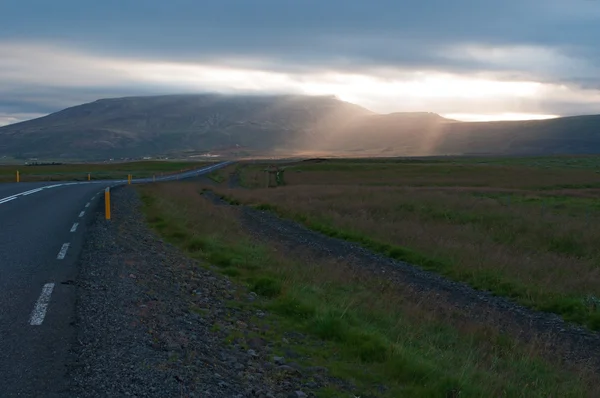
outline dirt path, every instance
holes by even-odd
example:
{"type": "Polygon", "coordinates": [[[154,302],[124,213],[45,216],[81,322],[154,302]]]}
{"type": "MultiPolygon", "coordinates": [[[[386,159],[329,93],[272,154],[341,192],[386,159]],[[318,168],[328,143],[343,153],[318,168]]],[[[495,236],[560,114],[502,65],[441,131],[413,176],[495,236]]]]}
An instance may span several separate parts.
{"type": "Polygon", "coordinates": [[[554,314],[535,311],[519,305],[507,299],[474,289],[464,283],[454,282],[419,268],[369,251],[356,244],[322,235],[291,221],[282,219],[270,212],[260,211],[248,207],[240,206],[244,225],[256,238],[269,243],[282,245],[295,253],[302,251],[309,262],[311,256],[350,263],[354,267],[374,273],[400,286],[410,293],[408,299],[435,311],[447,314],[449,321],[458,322],[462,319],[488,325],[525,341],[535,340],[552,356],[559,356],[569,363],[575,364],[588,363],[600,370],[600,335],[582,327],[564,322],[560,317],[554,314]]]}

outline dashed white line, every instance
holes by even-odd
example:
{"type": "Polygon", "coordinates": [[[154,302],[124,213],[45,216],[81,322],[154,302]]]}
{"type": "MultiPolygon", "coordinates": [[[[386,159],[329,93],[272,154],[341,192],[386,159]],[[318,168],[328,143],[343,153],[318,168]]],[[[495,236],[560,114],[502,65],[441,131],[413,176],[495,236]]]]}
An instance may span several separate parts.
{"type": "Polygon", "coordinates": [[[22,192],[8,197],[2,198],[0,198],[0,204],[2,204],[13,200],[16,199],[21,196],[25,196],[42,191],[42,190],[47,189],[58,187],[64,185],[62,184],[54,184],[56,185],[52,185],[34,189],[27,191],[22,192]]]}
{"type": "Polygon", "coordinates": [[[81,211],[79,215],[80,218],[84,216],[85,212],[86,211],[81,211]]]}
{"type": "Polygon", "coordinates": [[[90,202],[88,202],[85,206],[85,208],[88,208],[90,206],[90,202]]]}
{"type": "Polygon", "coordinates": [[[22,193],[21,195],[25,196],[38,192],[42,191],[45,188],[37,188],[39,189],[35,189],[22,193]]]}
{"type": "Polygon", "coordinates": [[[63,260],[65,257],[67,253],[70,243],[64,243],[61,248],[57,256],[58,261],[59,260],[63,260]]]}
{"type": "Polygon", "coordinates": [[[74,223],[71,229],[70,228],[70,232],[74,232],[76,231],[79,224],[80,223],[74,223]]]}
{"type": "Polygon", "coordinates": [[[43,286],[41,294],[36,303],[30,318],[30,325],[37,326],[42,325],[46,313],[50,297],[54,288],[54,283],[48,283],[43,286]]]}

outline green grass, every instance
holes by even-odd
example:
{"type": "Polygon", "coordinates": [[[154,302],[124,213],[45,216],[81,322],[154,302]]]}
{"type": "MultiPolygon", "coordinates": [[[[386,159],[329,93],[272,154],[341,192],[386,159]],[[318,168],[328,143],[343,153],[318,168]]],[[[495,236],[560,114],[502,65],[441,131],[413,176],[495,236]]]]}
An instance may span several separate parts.
{"type": "MultiPolygon", "coordinates": [[[[426,308],[411,304],[408,297],[393,287],[381,289],[381,280],[374,276],[356,275],[346,265],[315,261],[303,262],[299,253],[287,251],[284,256],[275,248],[253,241],[240,227],[234,208],[213,205],[199,196],[192,187],[179,184],[139,187],[148,221],[167,240],[173,243],[193,257],[219,266],[223,272],[261,297],[254,305],[272,314],[263,321],[269,325],[267,338],[278,343],[289,330],[307,335],[306,341],[289,343],[284,346],[301,354],[300,364],[326,366],[332,375],[356,384],[355,396],[410,397],[490,397],[495,396],[538,397],[559,396],[569,397],[594,396],[596,384],[585,382],[581,375],[564,370],[542,358],[534,348],[521,345],[502,333],[486,329],[477,324],[464,326],[454,325],[445,317],[437,317],[426,308]]],[[[341,387],[333,384],[320,391],[320,396],[349,396],[341,387]]],[[[422,255],[394,247],[385,247],[392,255],[409,257],[422,255]]],[[[334,237],[345,233],[338,230],[325,230],[334,237]]],[[[353,236],[367,244],[365,237],[353,236]]]]}
{"type": "Polygon", "coordinates": [[[560,155],[556,156],[509,157],[477,158],[472,159],[466,158],[459,159],[462,162],[468,162],[481,164],[500,165],[515,165],[548,169],[583,169],[600,170],[600,156],[594,155],[571,156],[567,155],[560,155]]]}
{"type": "Polygon", "coordinates": [[[351,167],[376,166],[400,164],[406,165],[411,164],[463,164],[503,166],[521,166],[547,169],[551,168],[558,169],[585,169],[600,170],[600,155],[552,155],[550,156],[517,156],[507,157],[489,156],[485,157],[477,156],[422,157],[359,158],[329,159],[320,163],[313,163],[324,169],[340,166],[343,167],[351,167]]]}
{"type": "Polygon", "coordinates": [[[20,173],[22,182],[33,181],[86,181],[89,173],[92,180],[113,179],[126,179],[128,174],[132,174],[134,178],[143,178],[178,172],[184,170],[202,167],[210,163],[204,162],[152,161],[141,161],[137,162],[111,163],[78,163],[58,165],[36,166],[14,165],[0,165],[0,182],[11,182],[15,181],[17,169],[20,173]]]}
{"type": "Polygon", "coordinates": [[[208,174],[208,178],[209,178],[215,182],[217,183],[221,183],[225,181],[227,179],[218,171],[216,172],[215,172],[208,174]]]}
{"type": "Polygon", "coordinates": [[[280,282],[272,278],[266,277],[262,277],[252,284],[252,290],[258,294],[267,297],[276,297],[280,295],[281,291],[281,286],[280,282]]]}
{"type": "MultiPolygon", "coordinates": [[[[461,186],[466,187],[497,187],[544,190],[594,188],[600,187],[598,182],[600,175],[600,156],[586,158],[588,159],[559,157],[551,158],[473,158],[397,159],[364,159],[360,160],[342,159],[331,160],[319,163],[299,162],[286,164],[286,184],[358,185],[441,187],[461,186]],[[554,166],[536,166],[542,160],[554,166]]],[[[248,188],[264,187],[264,179],[260,174],[265,165],[244,164],[242,170],[248,188]]]]}
{"type": "MultiPolygon", "coordinates": [[[[521,304],[537,310],[551,312],[561,315],[565,320],[582,324],[593,330],[600,330],[600,309],[589,305],[580,294],[559,294],[550,292],[539,286],[525,284],[516,278],[512,278],[498,271],[490,270],[479,270],[475,272],[457,266],[454,259],[380,241],[358,231],[338,227],[330,220],[320,219],[299,213],[291,212],[270,204],[254,205],[256,209],[271,211],[285,218],[290,218],[313,230],[329,236],[357,243],[366,248],[394,259],[416,265],[424,269],[438,273],[457,281],[465,282],[477,289],[491,292],[497,295],[514,299],[521,304]]],[[[498,231],[496,237],[498,241],[510,242],[513,232],[505,235],[506,231],[493,214],[481,217],[466,213],[438,213],[433,209],[425,208],[426,216],[434,220],[441,219],[459,224],[466,223],[487,223],[498,231]]],[[[554,238],[540,243],[546,250],[567,255],[585,255],[586,251],[574,236],[565,236],[561,238],[554,238]]],[[[507,228],[512,227],[511,220],[505,219],[507,228]]],[[[552,224],[537,226],[537,227],[552,228],[552,224]]],[[[234,203],[230,198],[224,197],[224,199],[234,203]]]]}

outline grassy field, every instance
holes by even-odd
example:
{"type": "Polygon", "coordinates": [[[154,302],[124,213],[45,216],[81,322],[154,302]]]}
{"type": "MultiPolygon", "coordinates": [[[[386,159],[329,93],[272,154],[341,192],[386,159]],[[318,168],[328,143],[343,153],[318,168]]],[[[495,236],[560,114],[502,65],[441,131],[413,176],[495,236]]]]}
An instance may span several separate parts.
{"type": "Polygon", "coordinates": [[[285,186],[265,190],[264,165],[248,164],[241,168],[241,180],[246,189],[219,189],[220,193],[234,201],[269,209],[326,234],[357,242],[371,249],[414,264],[495,294],[509,297],[531,308],[557,313],[570,320],[600,331],[600,248],[597,244],[600,238],[600,179],[598,158],[556,158],[476,159],[376,161],[358,160],[350,161],[302,162],[288,165],[285,172],[285,186]],[[552,168],[538,167],[539,163],[552,164],[552,168]]]}
{"type": "MultiPolygon", "coordinates": [[[[285,173],[286,181],[289,185],[346,185],[436,187],[468,187],[541,190],[565,189],[600,188],[600,164],[597,170],[588,168],[542,168],[533,166],[522,166],[510,163],[477,163],[469,158],[462,163],[457,160],[444,162],[440,160],[430,161],[402,161],[397,163],[391,162],[358,160],[353,162],[337,161],[288,165],[285,173]]],[[[243,178],[247,187],[256,188],[265,186],[264,164],[247,164],[243,169],[243,178]]]]}
{"type": "MultiPolygon", "coordinates": [[[[432,308],[427,302],[413,300],[410,291],[339,261],[307,259],[301,248],[292,251],[259,243],[243,230],[238,218],[239,208],[215,205],[201,195],[201,187],[193,182],[138,186],[148,223],[163,237],[206,265],[217,265],[222,272],[263,298],[252,304],[230,303],[233,307],[241,305],[256,306],[272,315],[254,321],[270,325],[264,337],[276,344],[276,349],[292,349],[302,355],[301,364],[326,366],[332,375],[354,383],[356,396],[407,397],[568,397],[599,396],[600,383],[583,368],[567,369],[549,359],[544,346],[534,343],[519,343],[495,329],[462,319],[443,307],[432,308]],[[282,344],[282,335],[287,331],[302,332],[311,338],[301,344],[282,344]]],[[[470,225],[472,218],[465,216],[466,223],[461,224],[438,215],[446,208],[458,213],[463,198],[471,198],[479,206],[466,212],[487,219],[488,211],[504,209],[496,198],[480,197],[469,192],[428,192],[400,187],[362,187],[356,184],[327,186],[298,182],[284,188],[228,191],[228,194],[253,203],[268,203],[316,228],[351,239],[361,237],[363,243],[408,240],[401,243],[411,248],[411,259],[434,268],[429,251],[418,252],[420,245],[431,250],[433,244],[448,241],[458,229],[465,232],[444,245],[434,257],[449,261],[449,249],[461,252],[468,246],[478,246],[483,237],[469,231],[487,223],[470,225]],[[434,210],[416,210],[407,204],[421,205],[425,199],[434,210]]],[[[478,268],[469,263],[470,274],[489,273],[488,258],[496,253],[466,250],[469,254],[455,259],[477,258],[478,268]]],[[[333,385],[319,391],[322,397],[350,396],[333,385]]],[[[498,242],[499,247],[522,247],[520,242],[498,242]]],[[[493,261],[509,264],[511,259],[498,255],[493,261]]],[[[515,274],[512,266],[508,272],[500,268],[498,275],[515,274]]],[[[522,279],[522,283],[536,286],[537,281],[522,279]]],[[[447,263],[448,270],[458,267],[457,263],[447,263]]],[[[549,262],[548,269],[560,266],[549,262]]],[[[253,338],[241,335],[234,338],[253,338]]]]}
{"type": "Polygon", "coordinates": [[[0,182],[15,182],[17,169],[20,173],[20,178],[22,182],[44,181],[65,181],[70,180],[83,181],[88,179],[88,173],[91,180],[114,179],[126,179],[128,174],[132,174],[134,178],[142,178],[169,174],[201,167],[211,164],[208,162],[187,162],[165,161],[139,161],[137,162],[109,163],[89,163],[54,165],[37,166],[13,165],[6,165],[0,166],[0,182]]]}

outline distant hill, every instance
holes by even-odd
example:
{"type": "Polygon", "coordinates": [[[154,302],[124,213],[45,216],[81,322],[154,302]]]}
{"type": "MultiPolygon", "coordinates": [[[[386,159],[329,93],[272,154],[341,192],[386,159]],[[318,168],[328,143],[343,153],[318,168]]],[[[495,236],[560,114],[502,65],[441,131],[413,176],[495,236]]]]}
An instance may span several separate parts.
{"type": "Polygon", "coordinates": [[[177,95],[104,99],[66,109],[44,117],[0,128],[0,157],[36,158],[95,159],[150,156],[186,156],[208,152],[236,155],[279,155],[313,151],[320,153],[382,156],[405,155],[488,154],[502,155],[572,153],[600,153],[600,115],[571,117],[538,121],[468,123],[450,120],[433,113],[396,113],[381,115],[331,96],[298,96],[294,95],[248,96],[204,94],[200,95],[177,95]]]}
{"type": "Polygon", "coordinates": [[[515,155],[522,154],[583,154],[600,153],[600,115],[585,115],[543,120],[494,122],[458,123],[447,125],[437,150],[440,152],[453,153],[482,154],[486,153],[515,155]]]}
{"type": "Polygon", "coordinates": [[[213,94],[199,95],[178,95],[105,99],[73,107],[36,119],[7,126],[0,128],[0,156],[7,155],[21,158],[40,157],[85,158],[110,158],[231,150],[237,148],[243,150],[265,152],[278,148],[293,148],[302,146],[314,139],[318,139],[317,132],[339,127],[353,118],[373,114],[364,108],[329,97],[287,96],[233,96],[213,94]]]}
{"type": "Polygon", "coordinates": [[[330,150],[341,149],[358,153],[367,149],[371,155],[391,156],[400,155],[522,155],[570,154],[585,154],[600,153],[600,115],[575,116],[544,120],[488,122],[465,122],[451,121],[434,114],[429,114],[420,118],[400,118],[395,114],[362,117],[350,126],[335,134],[325,149],[330,150]]]}

